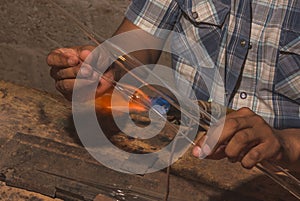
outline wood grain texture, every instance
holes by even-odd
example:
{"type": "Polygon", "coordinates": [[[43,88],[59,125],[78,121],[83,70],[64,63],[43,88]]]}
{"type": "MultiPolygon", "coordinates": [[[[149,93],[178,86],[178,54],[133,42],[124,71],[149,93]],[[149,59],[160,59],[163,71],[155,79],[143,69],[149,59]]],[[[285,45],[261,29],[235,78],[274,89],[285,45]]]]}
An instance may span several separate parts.
{"type": "MultiPolygon", "coordinates": [[[[16,85],[6,82],[0,80],[0,145],[2,148],[14,140],[14,136],[19,132],[23,133],[43,139],[52,141],[66,147],[66,154],[71,150],[67,147],[72,147],[77,150],[84,150],[81,145],[76,133],[72,120],[70,103],[59,96],[54,96],[47,93],[16,85]]],[[[294,200],[288,193],[256,170],[249,171],[244,169],[238,164],[231,164],[225,160],[219,161],[199,160],[192,157],[189,150],[183,157],[172,166],[172,172],[175,176],[171,179],[171,196],[183,194],[182,188],[192,194],[196,196],[194,200],[260,200],[272,201],[281,200],[294,200]],[[205,194],[202,199],[200,194],[205,194]],[[194,186],[198,186],[198,190],[194,186]]],[[[117,146],[126,150],[139,153],[152,152],[157,150],[171,139],[175,131],[166,127],[161,134],[151,141],[144,141],[133,139],[115,130],[107,134],[117,146]]],[[[163,187],[165,172],[161,172],[143,176],[151,183],[163,187]]],[[[1,160],[2,167],[16,164],[12,162],[14,155],[9,154],[1,160]]],[[[65,175],[69,173],[63,166],[64,162],[63,158],[58,158],[61,168],[60,174],[65,175]]],[[[46,145],[40,144],[40,146],[28,143],[25,147],[35,146],[36,154],[40,149],[45,150],[46,145]]],[[[66,157],[71,161],[68,165],[76,168],[75,155],[66,157]]],[[[58,156],[59,149],[48,150],[51,157],[58,156]]],[[[96,171],[102,171],[103,166],[92,163],[94,168],[100,168],[96,171]]],[[[12,149],[25,151],[16,143],[12,149]]],[[[34,161],[27,161],[27,166],[35,166],[34,161]]],[[[47,164],[47,160],[40,160],[45,162],[44,166],[49,168],[53,164],[47,164]]],[[[85,155],[78,152],[77,157],[85,159],[85,155]]],[[[80,172],[72,171],[80,177],[80,172]]],[[[100,117],[110,121],[109,117],[100,117]]],[[[127,178],[135,180],[133,176],[127,178]]],[[[137,186],[144,184],[137,182],[137,186]]],[[[54,166],[50,169],[55,170],[54,166]]]]}

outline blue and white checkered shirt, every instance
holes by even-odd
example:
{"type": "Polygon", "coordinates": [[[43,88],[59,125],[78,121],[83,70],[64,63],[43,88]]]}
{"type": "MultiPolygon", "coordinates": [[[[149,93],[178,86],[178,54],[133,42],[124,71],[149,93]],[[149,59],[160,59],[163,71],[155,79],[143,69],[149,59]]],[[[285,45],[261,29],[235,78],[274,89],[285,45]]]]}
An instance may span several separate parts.
{"type": "MultiPolygon", "coordinates": [[[[224,80],[228,106],[234,109],[248,107],[261,116],[271,125],[276,128],[293,128],[300,127],[300,1],[296,0],[133,0],[126,13],[126,18],[142,29],[154,35],[160,36],[160,28],[179,32],[201,44],[206,50],[219,69],[224,80]]],[[[195,67],[179,56],[173,56],[173,65],[176,71],[192,82],[199,98],[206,100],[210,98],[200,74],[195,67]]],[[[186,41],[179,41],[177,45],[181,48],[189,48],[186,41]]]]}

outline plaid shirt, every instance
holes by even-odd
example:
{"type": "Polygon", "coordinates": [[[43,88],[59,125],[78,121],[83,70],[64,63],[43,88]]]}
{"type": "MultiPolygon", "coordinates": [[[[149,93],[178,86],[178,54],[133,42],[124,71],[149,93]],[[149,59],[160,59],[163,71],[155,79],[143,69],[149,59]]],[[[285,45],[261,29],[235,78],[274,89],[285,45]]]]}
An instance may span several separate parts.
{"type": "MultiPolygon", "coordinates": [[[[261,116],[271,125],[276,128],[292,128],[300,127],[300,1],[295,0],[189,0],[133,0],[126,13],[126,18],[142,29],[154,35],[161,37],[160,29],[172,30],[184,34],[187,38],[191,38],[203,46],[220,71],[224,81],[228,106],[234,109],[248,107],[261,116]]],[[[210,97],[198,69],[180,56],[173,56],[173,67],[188,80],[192,82],[199,98],[206,100],[210,97]]],[[[183,40],[176,43],[177,48],[189,49],[187,42],[183,40]]]]}

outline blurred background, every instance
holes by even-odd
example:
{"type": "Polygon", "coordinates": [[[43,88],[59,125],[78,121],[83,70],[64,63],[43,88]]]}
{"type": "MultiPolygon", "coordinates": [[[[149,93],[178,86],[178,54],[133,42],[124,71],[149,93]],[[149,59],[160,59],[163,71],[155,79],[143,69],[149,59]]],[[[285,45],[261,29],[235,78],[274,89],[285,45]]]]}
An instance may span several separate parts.
{"type": "MultiPolygon", "coordinates": [[[[60,47],[66,47],[89,44],[93,44],[77,27],[46,0],[28,0],[24,1],[12,0],[0,0],[0,80],[3,80],[53,93],[57,93],[55,89],[53,80],[49,77],[49,68],[46,63],[47,54],[53,49],[60,47]]],[[[108,39],[120,24],[130,0],[61,0],[57,2],[95,32],[108,39]]]]}

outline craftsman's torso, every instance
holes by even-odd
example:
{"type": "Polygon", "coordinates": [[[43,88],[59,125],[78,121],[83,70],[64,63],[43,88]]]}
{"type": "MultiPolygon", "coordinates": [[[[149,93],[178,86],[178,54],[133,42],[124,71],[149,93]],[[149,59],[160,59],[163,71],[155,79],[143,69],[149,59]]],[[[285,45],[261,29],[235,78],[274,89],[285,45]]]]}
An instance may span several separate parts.
{"type": "MultiPolygon", "coordinates": [[[[215,0],[210,1],[198,0],[134,0],[126,13],[127,18],[146,31],[159,36],[159,29],[167,29],[182,33],[186,36],[178,39],[172,44],[175,49],[190,50],[188,40],[196,41],[205,51],[217,67],[224,81],[227,104],[234,109],[248,107],[258,114],[262,116],[272,125],[277,128],[300,127],[300,1],[294,0],[242,0],[238,1],[223,0],[219,1],[215,0]]],[[[198,65],[176,54],[173,59],[174,68],[189,81],[193,83],[197,97],[206,100],[212,97],[201,77],[198,65]]]]}

